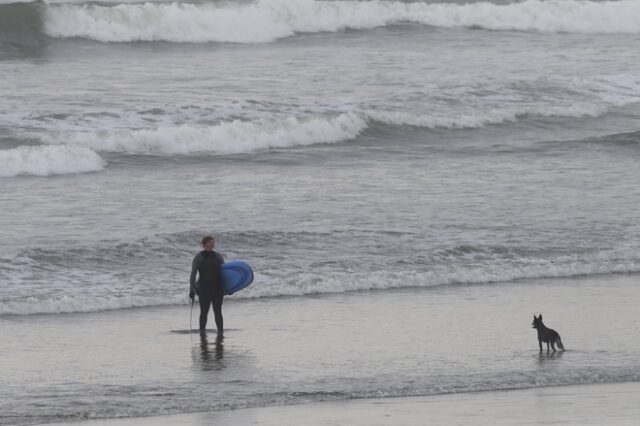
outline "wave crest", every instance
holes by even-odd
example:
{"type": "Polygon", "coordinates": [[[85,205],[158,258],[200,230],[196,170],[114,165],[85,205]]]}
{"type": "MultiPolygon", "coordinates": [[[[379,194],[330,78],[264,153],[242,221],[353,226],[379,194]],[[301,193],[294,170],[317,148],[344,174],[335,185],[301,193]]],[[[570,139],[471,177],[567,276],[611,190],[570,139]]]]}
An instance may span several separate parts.
{"type": "Polygon", "coordinates": [[[497,30],[592,33],[640,33],[640,3],[632,0],[602,2],[569,0],[533,0],[503,5],[484,2],[465,4],[437,4],[378,1],[258,0],[251,3],[198,4],[168,3],[121,4],[114,6],[92,5],[49,5],[46,10],[45,31],[47,35],[60,38],[80,37],[105,42],[159,41],[200,43],[205,42],[222,42],[253,43],[270,42],[299,33],[334,32],[349,29],[367,29],[406,22],[442,27],[467,27],[497,30]]]}
{"type": "Polygon", "coordinates": [[[185,154],[204,153],[229,154],[247,153],[265,149],[308,145],[322,143],[337,143],[354,138],[367,127],[366,121],[354,113],[345,113],[332,118],[319,118],[301,119],[294,117],[279,120],[275,119],[263,119],[252,121],[230,121],[207,127],[203,126],[187,125],[137,130],[126,132],[111,132],[77,133],[70,136],[59,137],[41,136],[44,142],[52,144],[64,143],[84,146],[98,151],[115,152],[131,154],[185,154]]]}

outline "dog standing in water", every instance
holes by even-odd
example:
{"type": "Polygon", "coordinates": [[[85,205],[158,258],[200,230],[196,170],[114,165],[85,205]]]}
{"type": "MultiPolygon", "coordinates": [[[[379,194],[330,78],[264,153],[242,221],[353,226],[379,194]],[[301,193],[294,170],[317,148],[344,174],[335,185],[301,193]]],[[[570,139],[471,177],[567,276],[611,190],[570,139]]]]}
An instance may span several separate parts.
{"type": "Polygon", "coordinates": [[[565,350],[559,334],[554,330],[546,327],[543,323],[541,313],[537,318],[534,313],[534,317],[532,325],[533,328],[537,329],[538,339],[539,343],[540,353],[542,353],[543,349],[542,344],[543,342],[547,343],[547,352],[549,352],[549,345],[554,352],[556,352],[555,346],[556,342],[558,346],[563,352],[565,350]]]}

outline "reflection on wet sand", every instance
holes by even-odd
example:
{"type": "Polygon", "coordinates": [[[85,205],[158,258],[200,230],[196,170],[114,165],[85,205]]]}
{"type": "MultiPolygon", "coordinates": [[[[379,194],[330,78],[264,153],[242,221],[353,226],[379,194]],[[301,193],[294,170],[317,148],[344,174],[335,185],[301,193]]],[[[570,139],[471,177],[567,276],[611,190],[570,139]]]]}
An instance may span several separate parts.
{"type": "Polygon", "coordinates": [[[543,363],[558,359],[560,359],[563,355],[565,351],[548,352],[544,351],[540,352],[537,359],[539,364],[543,364],[543,363]]]}
{"type": "Polygon", "coordinates": [[[221,335],[216,335],[215,339],[211,339],[211,343],[207,333],[200,333],[200,353],[199,360],[202,369],[206,371],[213,370],[218,370],[224,368],[224,337],[221,335]]]}

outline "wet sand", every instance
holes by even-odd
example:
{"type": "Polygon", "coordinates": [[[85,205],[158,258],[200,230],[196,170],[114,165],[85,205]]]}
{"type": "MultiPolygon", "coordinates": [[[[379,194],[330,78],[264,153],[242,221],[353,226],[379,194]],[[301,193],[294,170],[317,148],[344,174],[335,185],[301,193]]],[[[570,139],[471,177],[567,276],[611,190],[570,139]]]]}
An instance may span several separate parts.
{"type": "Polygon", "coordinates": [[[269,424],[323,425],[512,424],[638,424],[640,401],[640,322],[637,316],[639,299],[637,275],[544,280],[476,286],[446,286],[430,289],[406,289],[301,297],[225,301],[225,340],[217,341],[213,332],[205,339],[190,331],[188,305],[80,314],[17,316],[0,319],[4,343],[1,349],[0,425],[86,422],[90,419],[106,419],[103,424],[214,424],[220,425],[269,424]],[[547,325],[559,331],[568,351],[554,354],[538,353],[535,330],[531,328],[532,313],[542,311],[547,325]]]}
{"type": "Polygon", "coordinates": [[[423,397],[368,399],[234,410],[228,411],[140,418],[99,420],[75,423],[85,426],[205,425],[227,426],[250,425],[276,426],[281,425],[320,426],[348,425],[353,426],[401,426],[425,424],[438,425],[638,425],[640,417],[640,383],[602,384],[538,388],[522,390],[439,395],[423,397]]]}

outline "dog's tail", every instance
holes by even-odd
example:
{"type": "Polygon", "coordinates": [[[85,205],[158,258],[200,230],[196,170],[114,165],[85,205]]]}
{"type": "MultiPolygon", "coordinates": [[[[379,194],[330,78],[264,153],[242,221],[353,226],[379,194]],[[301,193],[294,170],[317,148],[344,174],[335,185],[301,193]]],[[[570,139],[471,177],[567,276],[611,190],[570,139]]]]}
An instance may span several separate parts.
{"type": "Polygon", "coordinates": [[[557,343],[559,348],[563,351],[565,351],[565,348],[559,335],[558,336],[557,343]]]}

